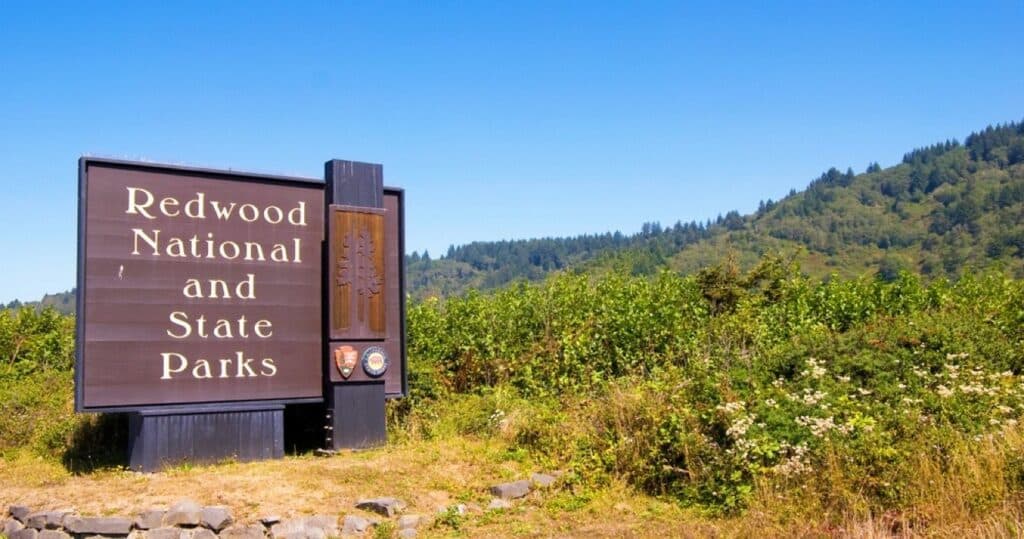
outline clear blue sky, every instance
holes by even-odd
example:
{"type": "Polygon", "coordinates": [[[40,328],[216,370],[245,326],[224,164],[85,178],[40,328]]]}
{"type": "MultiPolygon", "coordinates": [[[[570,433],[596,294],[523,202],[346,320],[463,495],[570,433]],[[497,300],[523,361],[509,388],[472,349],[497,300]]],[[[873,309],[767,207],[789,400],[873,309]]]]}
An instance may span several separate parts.
{"type": "Polygon", "coordinates": [[[383,163],[386,183],[407,188],[408,249],[442,254],[450,243],[638,229],[643,222],[705,219],[730,210],[752,211],[760,199],[780,198],[832,166],[862,171],[871,160],[893,165],[905,151],[996,123],[1024,118],[1024,1],[998,3],[829,2],[728,4],[560,2],[352,3],[159,2],[89,3],[3,2],[0,17],[0,301],[29,300],[74,286],[78,156],[91,154],[321,177],[324,160],[340,158],[383,163]]]}

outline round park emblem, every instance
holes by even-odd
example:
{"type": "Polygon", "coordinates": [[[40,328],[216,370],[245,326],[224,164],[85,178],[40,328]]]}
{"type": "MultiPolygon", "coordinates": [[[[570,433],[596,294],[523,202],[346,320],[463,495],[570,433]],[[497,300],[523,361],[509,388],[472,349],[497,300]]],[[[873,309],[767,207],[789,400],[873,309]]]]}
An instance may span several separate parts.
{"type": "Polygon", "coordinates": [[[383,374],[387,369],[389,365],[389,360],[386,353],[382,347],[377,346],[373,346],[366,349],[362,355],[362,366],[364,371],[369,375],[373,377],[377,377],[383,374]]]}

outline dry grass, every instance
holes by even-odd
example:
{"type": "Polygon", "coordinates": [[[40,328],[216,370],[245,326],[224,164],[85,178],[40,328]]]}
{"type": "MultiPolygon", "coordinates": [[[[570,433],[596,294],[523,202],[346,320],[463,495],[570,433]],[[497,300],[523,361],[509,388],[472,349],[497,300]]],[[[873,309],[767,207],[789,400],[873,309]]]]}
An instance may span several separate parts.
{"type": "Polygon", "coordinates": [[[280,460],[246,463],[227,462],[208,466],[181,466],[158,473],[144,474],[120,470],[97,471],[86,475],[71,475],[58,464],[21,453],[0,461],[0,477],[4,477],[0,506],[18,503],[37,509],[71,509],[87,515],[129,515],[147,507],[166,506],[186,496],[202,504],[229,505],[238,520],[251,522],[268,515],[291,517],[319,514],[341,515],[358,512],[352,507],[359,497],[396,496],[409,503],[408,512],[435,515],[439,508],[459,503],[470,505],[471,512],[458,523],[458,529],[440,525],[423,532],[421,536],[586,536],[591,537],[660,536],[668,525],[681,531],[684,524],[672,523],[682,512],[677,506],[638,495],[623,487],[603,491],[598,497],[582,502],[566,491],[535,492],[508,511],[486,512],[472,507],[485,507],[490,500],[487,488],[494,483],[527,477],[536,470],[533,465],[506,458],[508,446],[498,441],[452,438],[442,441],[423,441],[395,444],[376,450],[343,453],[332,457],[290,456],[280,460]]]}
{"type": "Polygon", "coordinates": [[[19,453],[0,461],[0,505],[18,503],[41,509],[71,508],[83,514],[126,515],[150,506],[166,506],[186,496],[204,504],[229,505],[239,520],[251,522],[271,514],[287,517],[321,514],[341,515],[358,512],[352,507],[359,497],[396,496],[409,502],[409,512],[436,515],[439,508],[463,502],[472,508],[466,517],[450,519],[421,532],[422,537],[860,537],[871,538],[896,537],[1021,537],[1024,529],[1024,505],[1009,502],[1013,493],[991,490],[1005,469],[1007,443],[1015,450],[1022,443],[1019,437],[993,444],[943,471],[925,456],[916,467],[919,476],[914,510],[874,515],[851,501],[840,508],[823,506],[817,493],[761,488],[748,512],[736,518],[710,518],[669,501],[641,494],[618,482],[595,490],[559,489],[535,492],[506,511],[488,512],[482,510],[490,500],[486,487],[498,482],[526,477],[538,467],[515,456],[507,441],[454,436],[439,440],[393,443],[382,449],[344,453],[333,457],[291,456],[280,460],[250,463],[229,462],[207,466],[182,466],[150,475],[111,469],[83,475],[69,474],[58,464],[19,453]]]}

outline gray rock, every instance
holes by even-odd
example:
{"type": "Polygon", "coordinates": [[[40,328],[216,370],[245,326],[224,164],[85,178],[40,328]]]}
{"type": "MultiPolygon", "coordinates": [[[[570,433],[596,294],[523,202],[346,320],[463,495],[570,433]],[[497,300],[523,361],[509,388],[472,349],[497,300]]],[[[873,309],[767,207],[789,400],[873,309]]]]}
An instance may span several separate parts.
{"type": "Polygon", "coordinates": [[[411,539],[417,537],[417,529],[413,528],[400,529],[397,535],[400,539],[411,539]]]}
{"type": "Polygon", "coordinates": [[[281,522],[281,517],[278,515],[271,515],[260,518],[260,523],[267,527],[270,527],[277,523],[281,522]]]}
{"type": "Polygon", "coordinates": [[[61,510],[57,511],[53,511],[37,512],[27,515],[25,523],[26,527],[33,528],[37,530],[48,529],[57,529],[61,528],[65,517],[72,512],[66,510],[61,510]]]}
{"type": "Polygon", "coordinates": [[[227,528],[219,533],[220,539],[263,539],[265,535],[264,526],[252,524],[254,525],[234,525],[227,528]]]}
{"type": "Polygon", "coordinates": [[[159,528],[151,529],[145,532],[144,539],[189,539],[191,535],[189,531],[174,527],[161,527],[159,528]]]}
{"type": "Polygon", "coordinates": [[[21,522],[17,520],[12,518],[4,522],[2,529],[0,529],[0,534],[10,537],[13,533],[22,530],[25,526],[21,522]]]}
{"type": "Polygon", "coordinates": [[[306,539],[306,526],[302,519],[293,519],[280,522],[271,526],[270,534],[273,539],[306,539]]]}
{"type": "Polygon", "coordinates": [[[491,487],[490,492],[493,496],[504,499],[511,499],[525,497],[530,491],[530,482],[526,480],[520,480],[513,482],[500,484],[491,487]]]}
{"type": "Polygon", "coordinates": [[[210,530],[205,528],[197,528],[192,531],[191,539],[217,539],[217,534],[210,530]]]}
{"type": "Polygon", "coordinates": [[[103,535],[107,536],[118,535],[128,535],[132,528],[133,522],[127,518],[107,517],[81,517],[73,515],[69,515],[64,520],[64,527],[69,533],[77,535],[103,535]]]}
{"type": "Polygon", "coordinates": [[[34,528],[26,527],[21,529],[14,532],[8,536],[8,539],[37,539],[38,531],[34,528]]]}
{"type": "Polygon", "coordinates": [[[368,519],[353,515],[348,515],[344,517],[342,531],[341,530],[342,536],[362,535],[370,527],[371,523],[368,519]]]}
{"type": "Polygon", "coordinates": [[[487,508],[488,511],[501,510],[510,509],[513,505],[507,500],[499,498],[494,498],[489,504],[487,508]]]}
{"type": "Polygon", "coordinates": [[[374,512],[386,517],[392,517],[406,508],[407,504],[403,501],[392,497],[381,497],[379,498],[357,500],[356,508],[369,511],[374,512]]]}
{"type": "Polygon", "coordinates": [[[206,527],[217,532],[234,523],[234,519],[229,508],[222,506],[209,506],[203,508],[201,512],[201,525],[206,527]]]}
{"type": "Polygon", "coordinates": [[[398,529],[406,529],[417,528],[424,524],[426,520],[424,516],[416,514],[402,515],[397,521],[397,525],[398,529]]]}
{"type": "Polygon", "coordinates": [[[307,535],[316,534],[316,531],[320,531],[324,536],[333,537],[338,535],[338,519],[336,516],[322,515],[317,515],[308,517],[303,520],[307,535]]]}
{"type": "Polygon", "coordinates": [[[164,516],[162,522],[163,526],[167,527],[180,526],[197,526],[201,523],[202,509],[196,502],[187,499],[179,501],[172,505],[164,516]]]}
{"type": "Polygon", "coordinates": [[[72,539],[70,535],[60,530],[43,530],[37,534],[37,539],[72,539]]]}
{"type": "Polygon", "coordinates": [[[547,488],[552,486],[556,481],[557,477],[548,474],[540,473],[535,473],[531,475],[531,480],[534,485],[541,488],[547,488]]]}
{"type": "Polygon", "coordinates": [[[15,519],[23,524],[25,523],[27,517],[31,512],[30,508],[26,506],[22,505],[10,505],[8,509],[9,514],[15,519]]]}
{"type": "Polygon", "coordinates": [[[140,530],[147,530],[161,527],[162,521],[167,511],[164,509],[153,508],[148,510],[140,512],[135,519],[135,527],[140,530]]]}

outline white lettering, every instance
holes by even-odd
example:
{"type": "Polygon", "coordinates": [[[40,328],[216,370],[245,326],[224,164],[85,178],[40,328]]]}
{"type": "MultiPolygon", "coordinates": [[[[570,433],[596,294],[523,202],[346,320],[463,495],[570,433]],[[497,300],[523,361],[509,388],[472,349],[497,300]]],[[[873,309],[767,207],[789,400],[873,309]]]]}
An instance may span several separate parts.
{"type": "Polygon", "coordinates": [[[268,223],[273,224],[279,224],[284,218],[284,213],[279,207],[271,205],[264,209],[264,218],[268,223]]]}
{"type": "Polygon", "coordinates": [[[149,237],[142,229],[134,228],[132,230],[134,239],[132,255],[139,255],[139,246],[138,241],[141,235],[142,240],[153,249],[152,256],[159,256],[160,252],[158,250],[160,230],[152,230],[153,237],[149,237]]]}
{"type": "Polygon", "coordinates": [[[205,199],[205,194],[202,192],[196,192],[196,198],[190,200],[185,204],[184,211],[187,216],[194,219],[205,219],[205,207],[204,203],[205,199]]]}
{"type": "Polygon", "coordinates": [[[239,217],[244,221],[251,223],[256,221],[259,217],[259,211],[254,204],[243,204],[239,209],[239,217]]]}
{"type": "Polygon", "coordinates": [[[288,219],[291,224],[297,226],[306,226],[306,215],[305,202],[300,200],[297,207],[289,211],[288,215],[288,219]]]}
{"type": "Polygon", "coordinates": [[[262,368],[260,374],[264,376],[271,377],[275,375],[277,371],[277,369],[272,358],[264,358],[261,362],[262,368]]]}
{"type": "Polygon", "coordinates": [[[161,380],[167,380],[171,379],[171,374],[183,372],[187,366],[188,362],[186,357],[180,354],[171,352],[161,353],[163,360],[163,366],[161,380]],[[180,365],[176,368],[171,368],[170,364],[171,360],[171,356],[177,356],[180,365]]]}
{"type": "Polygon", "coordinates": [[[184,332],[180,335],[175,335],[169,328],[166,332],[168,336],[177,339],[184,339],[190,336],[192,329],[188,320],[188,316],[186,313],[179,311],[170,312],[169,318],[170,322],[184,329],[184,332]]]}
{"type": "Polygon", "coordinates": [[[255,360],[251,358],[244,358],[243,353],[239,350],[236,354],[238,363],[237,366],[237,373],[236,377],[240,378],[245,377],[256,377],[257,375],[250,365],[255,360]]]}
{"type": "Polygon", "coordinates": [[[128,191],[128,208],[126,212],[128,214],[138,214],[150,219],[155,219],[155,217],[148,212],[147,208],[153,204],[155,199],[152,193],[145,189],[133,187],[125,187],[128,191]],[[140,205],[136,200],[136,195],[140,192],[144,194],[146,202],[140,205]]]}
{"type": "Polygon", "coordinates": [[[228,220],[236,207],[236,203],[232,202],[229,206],[225,208],[221,208],[219,201],[211,201],[211,204],[218,219],[223,220],[228,220]]]}
{"type": "Polygon", "coordinates": [[[212,375],[210,371],[210,366],[208,361],[204,359],[198,359],[196,363],[192,370],[192,374],[194,378],[204,379],[205,378],[212,378],[212,375]]]}
{"type": "Polygon", "coordinates": [[[272,324],[269,320],[264,319],[256,322],[253,329],[256,335],[261,338],[268,338],[273,335],[272,324]],[[267,329],[268,331],[265,335],[262,331],[263,329],[267,329]]]}

